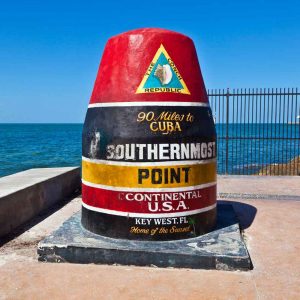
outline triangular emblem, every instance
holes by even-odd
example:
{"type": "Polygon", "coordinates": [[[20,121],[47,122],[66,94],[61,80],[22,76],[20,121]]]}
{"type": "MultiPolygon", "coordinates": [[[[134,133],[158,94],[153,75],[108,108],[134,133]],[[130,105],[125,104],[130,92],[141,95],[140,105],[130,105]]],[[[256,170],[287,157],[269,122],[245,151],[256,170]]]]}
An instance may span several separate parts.
{"type": "Polygon", "coordinates": [[[190,94],[190,93],[183,79],[174,63],[167,52],[163,45],[161,44],[148,68],[139,86],[136,91],[136,94],[143,93],[163,93],[167,92],[172,93],[190,94]]]}

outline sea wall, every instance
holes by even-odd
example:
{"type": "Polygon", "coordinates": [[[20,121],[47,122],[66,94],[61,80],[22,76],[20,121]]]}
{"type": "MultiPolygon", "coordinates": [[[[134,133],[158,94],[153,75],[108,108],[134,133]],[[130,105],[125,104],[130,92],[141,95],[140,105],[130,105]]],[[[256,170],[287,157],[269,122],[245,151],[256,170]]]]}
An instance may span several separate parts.
{"type": "Polygon", "coordinates": [[[80,190],[81,183],[80,176],[80,167],[65,167],[63,168],[46,168],[32,169],[0,178],[0,238],[12,232],[15,228],[28,221],[35,216],[57,203],[65,200],[80,190]]]}

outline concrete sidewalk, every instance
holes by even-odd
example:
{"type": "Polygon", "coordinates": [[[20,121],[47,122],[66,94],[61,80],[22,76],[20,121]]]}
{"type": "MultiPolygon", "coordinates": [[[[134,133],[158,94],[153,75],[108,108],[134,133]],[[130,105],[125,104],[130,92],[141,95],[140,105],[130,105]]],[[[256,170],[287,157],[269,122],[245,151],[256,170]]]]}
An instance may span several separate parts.
{"type": "Polygon", "coordinates": [[[28,227],[32,227],[0,248],[0,299],[145,299],[300,299],[300,218],[300,177],[276,177],[220,176],[218,180],[218,192],[223,201],[230,201],[234,206],[242,225],[247,245],[254,267],[253,271],[243,272],[217,271],[178,269],[165,269],[129,266],[125,267],[118,266],[41,263],[37,261],[36,247],[39,241],[62,224],[67,218],[80,209],[80,198],[76,198],[63,207],[47,217],[34,220],[28,227]]]}

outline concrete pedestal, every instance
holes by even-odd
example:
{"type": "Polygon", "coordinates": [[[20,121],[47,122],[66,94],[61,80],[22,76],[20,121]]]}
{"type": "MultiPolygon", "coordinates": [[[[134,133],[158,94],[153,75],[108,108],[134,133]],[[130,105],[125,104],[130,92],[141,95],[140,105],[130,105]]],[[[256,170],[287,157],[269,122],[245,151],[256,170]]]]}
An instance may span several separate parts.
{"type": "Polygon", "coordinates": [[[62,262],[79,263],[110,264],[186,268],[201,269],[236,270],[248,270],[252,268],[251,261],[248,252],[241,235],[237,218],[231,205],[219,204],[218,209],[217,228],[213,231],[207,234],[194,238],[181,240],[156,242],[150,241],[141,241],[114,239],[101,236],[91,233],[83,228],[80,221],[80,212],[76,213],[70,218],[58,229],[39,243],[38,248],[39,260],[47,262],[62,262]]]}

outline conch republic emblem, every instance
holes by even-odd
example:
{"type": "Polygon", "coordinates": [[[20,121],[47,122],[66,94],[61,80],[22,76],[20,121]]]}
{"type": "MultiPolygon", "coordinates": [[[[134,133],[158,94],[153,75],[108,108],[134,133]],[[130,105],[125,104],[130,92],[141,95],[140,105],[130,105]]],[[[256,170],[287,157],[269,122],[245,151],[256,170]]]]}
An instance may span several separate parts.
{"type": "Polygon", "coordinates": [[[82,149],[82,225],[88,230],[97,234],[114,238],[141,240],[171,240],[189,238],[203,234],[213,229],[216,221],[216,131],[193,41],[183,34],[161,29],[148,28],[130,31],[108,39],[102,58],[88,108],[83,130],[82,149]]]}
{"type": "Polygon", "coordinates": [[[137,93],[170,92],[181,93],[186,94],[190,94],[188,89],[175,64],[170,57],[163,45],[160,46],[155,55],[148,68],[146,73],[141,82],[136,92],[137,93]]]}

